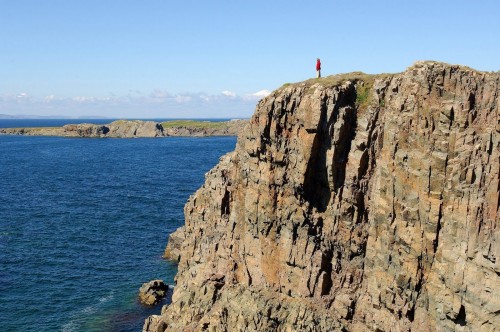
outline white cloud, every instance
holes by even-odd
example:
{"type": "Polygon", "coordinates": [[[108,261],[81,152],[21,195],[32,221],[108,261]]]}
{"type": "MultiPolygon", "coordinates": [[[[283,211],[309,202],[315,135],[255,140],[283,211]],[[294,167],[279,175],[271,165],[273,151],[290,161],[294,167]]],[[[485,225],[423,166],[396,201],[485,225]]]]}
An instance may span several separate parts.
{"type": "Polygon", "coordinates": [[[265,89],[258,91],[257,92],[245,95],[243,98],[244,99],[248,101],[254,101],[259,100],[271,94],[271,93],[269,90],[265,89]]]}
{"type": "Polygon", "coordinates": [[[29,100],[30,98],[28,94],[24,92],[20,93],[16,96],[17,101],[21,102],[22,101],[29,100]]]}
{"type": "Polygon", "coordinates": [[[225,90],[221,92],[222,94],[223,95],[229,97],[234,98],[236,97],[236,93],[231,91],[225,90]]]}
{"type": "Polygon", "coordinates": [[[155,103],[161,103],[165,102],[168,98],[172,98],[172,97],[167,91],[161,90],[154,90],[149,96],[149,101],[155,103]]]}
{"type": "Polygon", "coordinates": [[[105,96],[85,96],[81,95],[62,97],[51,94],[38,97],[25,92],[19,93],[8,93],[0,94],[0,113],[10,114],[57,115],[83,115],[93,115],[97,114],[110,117],[135,117],[139,118],[154,117],[160,118],[177,117],[249,117],[254,109],[257,100],[270,93],[265,89],[252,94],[240,95],[228,89],[216,94],[200,93],[190,93],[174,94],[164,90],[157,89],[149,93],[133,90],[126,91],[122,96],[111,93],[105,96]]]}
{"type": "Polygon", "coordinates": [[[18,95],[14,95],[10,93],[5,93],[1,95],[0,96],[0,100],[3,102],[14,101],[18,98],[15,97],[18,95]]]}
{"type": "Polygon", "coordinates": [[[187,103],[191,101],[192,100],[192,96],[186,95],[178,95],[174,98],[177,103],[187,103]]]}
{"type": "Polygon", "coordinates": [[[91,103],[95,101],[95,98],[93,97],[77,96],[72,98],[72,101],[79,103],[91,103]]]}
{"type": "Polygon", "coordinates": [[[210,96],[203,94],[198,96],[201,100],[202,100],[206,102],[210,102],[213,98],[210,96]]]}
{"type": "Polygon", "coordinates": [[[250,95],[260,98],[262,98],[266,97],[271,94],[271,91],[267,90],[268,89],[265,89],[261,90],[250,95]]]}
{"type": "Polygon", "coordinates": [[[44,103],[49,103],[55,100],[55,96],[53,95],[47,95],[49,96],[45,96],[43,100],[44,103]]]}

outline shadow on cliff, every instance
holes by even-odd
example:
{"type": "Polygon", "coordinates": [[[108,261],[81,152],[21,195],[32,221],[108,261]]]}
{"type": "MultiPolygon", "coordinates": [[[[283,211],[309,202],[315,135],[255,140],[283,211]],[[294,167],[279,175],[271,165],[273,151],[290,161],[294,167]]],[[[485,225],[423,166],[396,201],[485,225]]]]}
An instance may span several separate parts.
{"type": "Polygon", "coordinates": [[[356,91],[353,85],[346,95],[339,96],[339,100],[335,105],[328,119],[327,96],[323,97],[321,105],[321,113],[320,118],[313,143],[311,155],[308,162],[303,185],[304,193],[304,199],[309,203],[311,208],[315,208],[319,212],[325,212],[331,200],[332,192],[338,195],[345,182],[345,171],[351,144],[355,136],[356,120],[356,110],[355,105],[356,95],[356,91]],[[333,139],[336,129],[338,133],[339,140],[334,143],[333,139]],[[330,149],[333,152],[331,161],[327,160],[330,149]],[[335,126],[338,122],[339,126],[335,126]],[[330,177],[328,172],[331,172],[330,177]]]}

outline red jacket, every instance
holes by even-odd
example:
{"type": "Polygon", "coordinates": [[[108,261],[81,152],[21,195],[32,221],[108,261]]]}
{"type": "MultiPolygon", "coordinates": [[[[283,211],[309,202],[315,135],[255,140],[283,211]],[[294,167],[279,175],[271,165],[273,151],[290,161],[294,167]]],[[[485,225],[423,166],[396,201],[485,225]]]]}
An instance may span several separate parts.
{"type": "Polygon", "coordinates": [[[316,68],[317,72],[319,70],[321,70],[321,63],[319,59],[317,59],[316,68]]]}

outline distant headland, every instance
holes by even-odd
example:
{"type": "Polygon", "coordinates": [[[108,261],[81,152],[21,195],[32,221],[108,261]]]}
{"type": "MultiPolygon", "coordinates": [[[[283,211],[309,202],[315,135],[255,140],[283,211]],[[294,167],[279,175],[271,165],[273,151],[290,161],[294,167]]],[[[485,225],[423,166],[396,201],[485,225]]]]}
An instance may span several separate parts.
{"type": "Polygon", "coordinates": [[[209,136],[236,136],[247,124],[249,120],[241,119],[236,120],[220,121],[176,120],[160,122],[136,120],[120,120],[114,121],[108,124],[93,124],[89,123],[75,124],[68,124],[61,127],[42,127],[20,128],[0,128],[0,134],[9,135],[46,136],[78,137],[99,138],[124,138],[147,137],[188,136],[194,136],[198,137],[209,136]]]}

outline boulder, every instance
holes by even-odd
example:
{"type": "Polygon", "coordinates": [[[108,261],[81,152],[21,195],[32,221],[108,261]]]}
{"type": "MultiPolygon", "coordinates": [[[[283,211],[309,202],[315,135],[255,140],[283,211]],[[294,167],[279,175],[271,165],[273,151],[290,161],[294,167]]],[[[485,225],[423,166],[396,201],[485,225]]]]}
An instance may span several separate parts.
{"type": "Polygon", "coordinates": [[[157,304],[165,297],[168,290],[168,286],[161,280],[153,280],[143,284],[139,290],[139,296],[140,302],[146,305],[152,306],[157,304]]]}

